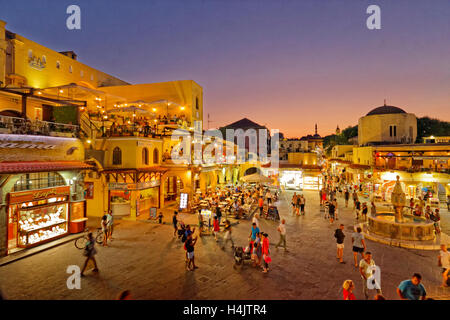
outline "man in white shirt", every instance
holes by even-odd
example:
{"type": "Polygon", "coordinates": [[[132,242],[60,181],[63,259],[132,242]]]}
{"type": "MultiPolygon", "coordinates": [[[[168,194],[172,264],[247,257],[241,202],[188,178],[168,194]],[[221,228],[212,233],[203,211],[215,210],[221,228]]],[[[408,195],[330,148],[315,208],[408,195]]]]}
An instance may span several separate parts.
{"type": "Polygon", "coordinates": [[[440,264],[442,267],[442,279],[443,277],[442,287],[448,287],[447,283],[448,275],[448,274],[450,270],[450,252],[447,251],[447,247],[445,244],[441,244],[441,248],[439,257],[438,257],[440,264]]]}
{"type": "Polygon", "coordinates": [[[286,232],[285,223],[285,219],[282,219],[280,224],[277,230],[280,234],[280,239],[278,243],[275,247],[278,249],[278,248],[282,244],[286,252],[287,249],[286,244],[286,232]]]}
{"type": "MultiPolygon", "coordinates": [[[[363,288],[363,292],[367,301],[368,297],[369,299],[369,290],[368,286],[367,281],[372,276],[374,271],[374,267],[376,267],[376,265],[373,259],[372,260],[372,256],[371,252],[366,252],[363,259],[360,262],[359,267],[362,280],[363,288]]],[[[376,288],[377,294],[382,294],[381,289],[382,288],[376,288]]]]}
{"type": "Polygon", "coordinates": [[[258,220],[259,216],[258,213],[255,213],[252,219],[252,223],[255,223],[257,228],[260,228],[259,223],[259,218],[258,220]]]}

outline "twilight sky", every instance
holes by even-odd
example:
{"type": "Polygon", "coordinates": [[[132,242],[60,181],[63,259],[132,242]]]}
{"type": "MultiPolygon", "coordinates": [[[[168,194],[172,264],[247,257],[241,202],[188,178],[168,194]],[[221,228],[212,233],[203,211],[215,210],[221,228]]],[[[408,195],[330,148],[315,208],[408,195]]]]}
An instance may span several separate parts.
{"type": "Polygon", "coordinates": [[[74,50],[82,62],[132,83],[146,83],[192,79],[204,88],[205,129],[206,114],[210,113],[212,127],[225,125],[245,117],[271,128],[277,128],[289,138],[314,132],[314,124],[318,123],[320,135],[332,134],[338,124],[342,128],[356,124],[359,118],[375,107],[382,105],[386,97],[387,104],[398,106],[419,116],[429,116],[450,122],[450,0],[228,0],[70,0],[0,0],[0,19],[6,20],[8,29],[57,51],[74,50]],[[82,30],[72,32],[66,28],[66,7],[72,4],[80,5],[82,12],[82,30]],[[381,30],[369,30],[366,26],[366,9],[371,3],[381,6],[381,30]]]}

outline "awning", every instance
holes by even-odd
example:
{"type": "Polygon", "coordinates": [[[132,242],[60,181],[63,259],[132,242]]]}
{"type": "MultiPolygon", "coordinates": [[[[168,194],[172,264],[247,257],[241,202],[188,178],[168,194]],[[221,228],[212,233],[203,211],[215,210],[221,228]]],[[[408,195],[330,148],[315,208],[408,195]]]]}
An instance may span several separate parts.
{"type": "Polygon", "coordinates": [[[58,171],[75,170],[82,170],[93,169],[94,167],[83,162],[79,161],[57,161],[51,162],[29,161],[25,161],[23,162],[0,162],[0,174],[9,173],[7,174],[19,173],[42,172],[58,171]]]}

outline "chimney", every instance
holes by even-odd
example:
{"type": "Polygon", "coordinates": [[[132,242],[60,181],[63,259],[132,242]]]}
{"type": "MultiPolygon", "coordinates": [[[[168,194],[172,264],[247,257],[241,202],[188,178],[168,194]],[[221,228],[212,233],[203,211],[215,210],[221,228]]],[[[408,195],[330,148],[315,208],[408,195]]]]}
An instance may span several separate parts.
{"type": "Polygon", "coordinates": [[[6,54],[7,42],[5,38],[6,38],[6,32],[5,25],[6,27],[6,22],[2,20],[0,20],[0,83],[1,81],[0,86],[2,87],[6,85],[6,79],[5,81],[6,75],[6,54]]]}
{"type": "Polygon", "coordinates": [[[77,54],[73,51],[64,51],[62,52],[58,52],[60,53],[67,56],[68,57],[74,60],[77,60],[77,54]]]}

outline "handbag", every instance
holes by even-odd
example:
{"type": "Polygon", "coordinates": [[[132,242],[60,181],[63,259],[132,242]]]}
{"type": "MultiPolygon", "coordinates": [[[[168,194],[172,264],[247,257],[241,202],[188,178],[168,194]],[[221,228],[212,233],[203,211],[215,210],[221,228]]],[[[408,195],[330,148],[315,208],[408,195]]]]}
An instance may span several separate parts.
{"type": "Polygon", "coordinates": [[[264,256],[264,260],[267,264],[268,263],[272,262],[272,260],[270,256],[271,255],[266,255],[264,256]]]}

